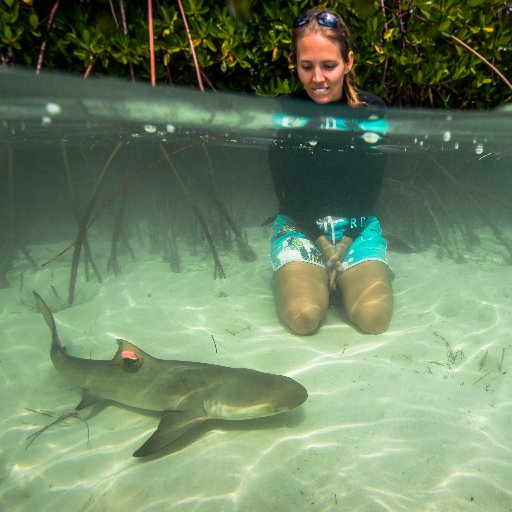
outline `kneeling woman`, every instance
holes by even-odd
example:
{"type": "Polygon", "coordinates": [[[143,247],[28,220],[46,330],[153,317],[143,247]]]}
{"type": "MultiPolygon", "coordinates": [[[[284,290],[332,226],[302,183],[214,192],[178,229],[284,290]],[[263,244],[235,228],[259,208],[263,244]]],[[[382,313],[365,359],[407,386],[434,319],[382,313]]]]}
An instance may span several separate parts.
{"type": "MultiPolygon", "coordinates": [[[[329,303],[330,289],[340,294],[347,319],[364,332],[377,334],[387,330],[391,317],[393,301],[389,269],[387,265],[386,246],[374,208],[380,190],[385,159],[378,151],[339,151],[335,147],[323,148],[321,138],[315,146],[283,149],[276,146],[270,150],[269,156],[275,190],[279,201],[279,212],[274,221],[271,242],[271,259],[274,272],[274,293],[280,316],[292,331],[301,334],[310,334],[316,330],[325,316],[329,303]]],[[[381,108],[385,106],[383,101],[373,94],[354,88],[352,70],[354,54],[350,46],[350,34],[342,20],[334,13],[313,8],[299,16],[293,26],[291,61],[295,66],[304,89],[288,96],[322,105],[322,114],[333,105],[345,105],[356,108],[381,108]]]]}

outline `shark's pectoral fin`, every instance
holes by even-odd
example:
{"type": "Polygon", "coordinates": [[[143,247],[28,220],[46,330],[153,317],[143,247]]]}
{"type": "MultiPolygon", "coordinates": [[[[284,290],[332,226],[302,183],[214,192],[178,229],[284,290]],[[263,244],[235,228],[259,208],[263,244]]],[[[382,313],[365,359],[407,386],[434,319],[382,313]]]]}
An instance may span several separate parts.
{"type": "Polygon", "coordinates": [[[134,457],[142,457],[150,455],[162,449],[172,443],[191,429],[199,425],[207,419],[205,416],[201,416],[194,412],[186,411],[166,411],[163,415],[157,429],[149,439],[138,449],[133,454],[134,457]]]}
{"type": "Polygon", "coordinates": [[[99,398],[86,390],[83,390],[82,397],[82,398],[80,402],[75,408],[75,410],[81,410],[94,404],[104,399],[99,398]]]}

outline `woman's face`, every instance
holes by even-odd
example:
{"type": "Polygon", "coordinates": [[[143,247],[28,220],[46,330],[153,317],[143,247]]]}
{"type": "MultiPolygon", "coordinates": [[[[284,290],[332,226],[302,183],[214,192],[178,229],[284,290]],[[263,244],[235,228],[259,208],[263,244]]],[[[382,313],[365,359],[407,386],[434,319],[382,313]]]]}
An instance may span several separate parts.
{"type": "Polygon", "coordinates": [[[338,42],[332,40],[317,32],[313,32],[304,36],[298,41],[296,50],[297,58],[297,70],[299,78],[311,99],[317,103],[326,103],[338,101],[342,98],[344,76],[352,69],[354,54],[350,50],[347,63],[343,60],[338,42]]]}

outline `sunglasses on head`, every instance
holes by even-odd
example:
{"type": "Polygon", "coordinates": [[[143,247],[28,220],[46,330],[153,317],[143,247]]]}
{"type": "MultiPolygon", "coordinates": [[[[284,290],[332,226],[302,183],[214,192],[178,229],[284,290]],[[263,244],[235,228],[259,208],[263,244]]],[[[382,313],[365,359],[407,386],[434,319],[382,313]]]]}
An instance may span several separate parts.
{"type": "Polygon", "coordinates": [[[318,13],[314,13],[304,12],[297,18],[293,24],[293,28],[298,28],[302,27],[306,25],[314,18],[316,18],[317,22],[322,26],[333,28],[337,27],[340,20],[337,15],[331,12],[323,11],[318,13]]]}

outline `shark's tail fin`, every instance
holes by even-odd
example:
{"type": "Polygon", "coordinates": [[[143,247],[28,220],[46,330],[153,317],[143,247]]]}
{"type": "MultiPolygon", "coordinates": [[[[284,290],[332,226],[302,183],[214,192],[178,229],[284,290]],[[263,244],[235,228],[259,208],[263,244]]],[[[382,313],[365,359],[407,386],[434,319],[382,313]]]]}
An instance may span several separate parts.
{"type": "Polygon", "coordinates": [[[62,345],[59,339],[54,318],[51,311],[41,296],[37,292],[33,291],[37,307],[43,316],[47,324],[51,331],[52,335],[52,353],[57,350],[65,353],[66,351],[62,345]]]}

